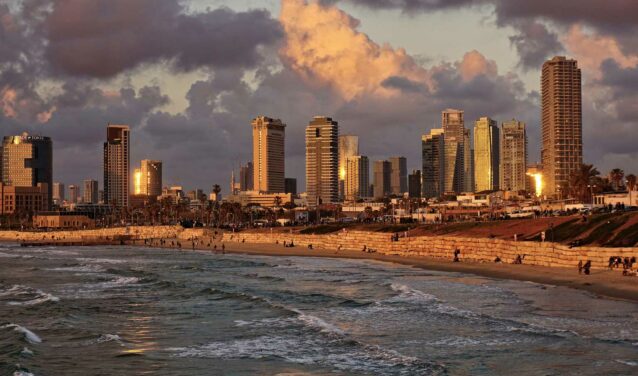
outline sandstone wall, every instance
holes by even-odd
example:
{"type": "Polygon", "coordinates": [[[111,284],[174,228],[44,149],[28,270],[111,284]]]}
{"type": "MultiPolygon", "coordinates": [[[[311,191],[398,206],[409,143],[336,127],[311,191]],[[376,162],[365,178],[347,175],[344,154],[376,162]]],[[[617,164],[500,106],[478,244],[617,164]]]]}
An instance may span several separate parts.
{"type": "Polygon", "coordinates": [[[265,243],[270,244],[294,241],[296,246],[307,247],[311,243],[314,248],[333,249],[340,248],[346,250],[361,251],[364,245],[382,254],[391,254],[409,257],[421,256],[448,259],[452,259],[454,250],[460,249],[460,259],[478,262],[493,262],[498,255],[504,263],[512,263],[518,255],[525,255],[523,263],[527,264],[556,267],[576,267],[579,261],[592,260],[592,268],[606,268],[610,256],[638,257],[638,248],[621,248],[579,247],[573,248],[560,244],[547,242],[543,243],[538,242],[510,241],[497,239],[452,237],[439,236],[435,237],[427,236],[402,238],[397,242],[391,241],[391,234],[354,231],[349,231],[325,235],[295,235],[276,233],[239,233],[230,238],[231,234],[225,234],[224,240],[238,242],[244,239],[248,243],[265,243]]]}

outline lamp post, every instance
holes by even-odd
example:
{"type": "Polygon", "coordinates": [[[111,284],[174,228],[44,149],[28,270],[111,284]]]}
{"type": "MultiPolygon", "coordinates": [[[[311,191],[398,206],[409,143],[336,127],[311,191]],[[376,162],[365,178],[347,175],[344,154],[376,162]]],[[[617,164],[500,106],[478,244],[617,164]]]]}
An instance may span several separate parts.
{"type": "Polygon", "coordinates": [[[595,185],[591,184],[586,187],[590,188],[591,201],[592,207],[594,206],[594,202],[593,189],[597,186],[595,185]]]}

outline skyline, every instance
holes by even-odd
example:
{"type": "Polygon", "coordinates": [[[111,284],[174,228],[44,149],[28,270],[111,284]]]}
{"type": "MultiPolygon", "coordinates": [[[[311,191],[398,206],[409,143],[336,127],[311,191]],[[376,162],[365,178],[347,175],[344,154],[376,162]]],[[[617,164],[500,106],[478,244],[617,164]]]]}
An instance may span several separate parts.
{"type": "MultiPolygon", "coordinates": [[[[108,59],[89,48],[93,41],[114,42],[132,33],[141,35],[130,42],[139,47],[148,33],[167,30],[148,30],[148,19],[131,26],[136,17],[163,17],[170,20],[185,10],[169,1],[163,1],[157,12],[143,16],[115,1],[99,10],[77,1],[57,4],[50,16],[30,17],[20,11],[16,1],[2,8],[2,44],[10,52],[23,52],[27,59],[19,62],[17,53],[3,54],[3,62],[12,62],[31,75],[18,74],[5,64],[0,74],[1,100],[0,122],[7,135],[27,131],[52,137],[56,150],[54,161],[55,180],[70,183],[100,176],[99,146],[103,141],[103,125],[109,122],[132,125],[132,161],[151,158],[165,161],[166,183],[206,188],[215,183],[226,186],[230,169],[251,160],[250,120],[260,114],[282,119],[288,126],[286,145],[286,176],[297,177],[299,186],[305,186],[303,132],[308,118],[317,114],[332,117],[340,124],[340,132],[360,135],[361,153],[374,160],[405,153],[409,171],[420,166],[419,137],[438,127],[440,111],[447,107],[465,110],[467,125],[486,115],[500,122],[516,117],[528,125],[530,164],[540,160],[540,63],[516,67],[518,43],[513,38],[508,55],[491,55],[493,48],[479,45],[462,53],[437,47],[428,57],[416,49],[418,35],[408,39],[404,28],[383,32],[370,21],[387,16],[388,22],[414,24],[425,19],[467,17],[468,7],[435,10],[433,6],[394,18],[402,10],[367,7],[364,1],[342,1],[328,7],[290,0],[282,6],[252,2],[186,2],[191,13],[182,14],[184,33],[169,49],[151,45],[133,54],[129,46],[122,46],[117,58],[108,59]],[[188,24],[217,25],[222,15],[233,17],[222,28],[238,38],[239,52],[231,49],[217,36],[187,34],[188,24]],[[91,30],[82,20],[90,15],[100,22],[124,22],[114,34],[91,30]],[[303,35],[338,68],[334,76],[299,41],[303,35]],[[180,80],[188,87],[188,107],[179,112],[180,92],[170,81],[180,80]],[[347,62],[367,62],[362,72],[347,71],[347,62]],[[36,21],[44,30],[27,35],[26,27],[36,21]],[[320,20],[335,33],[325,34],[311,19],[320,20]],[[219,57],[196,51],[206,45],[219,57]],[[60,24],[60,15],[71,6],[74,10],[60,24]],[[71,52],[83,52],[83,59],[69,60],[71,52]],[[34,38],[55,42],[44,49],[34,38]],[[81,32],[79,43],[71,43],[69,37],[81,32]],[[406,140],[414,140],[414,145],[401,152],[406,140]],[[269,11],[248,11],[256,7],[268,6],[269,11]],[[249,24],[250,16],[259,21],[249,24]]],[[[581,9],[570,21],[543,8],[544,3],[526,8],[514,2],[507,6],[487,0],[476,12],[485,17],[484,28],[474,30],[480,35],[501,32],[497,45],[525,28],[493,26],[501,21],[525,20],[543,25],[554,35],[561,32],[563,49],[539,48],[544,59],[559,53],[578,60],[583,70],[583,121],[585,162],[594,164],[603,172],[617,166],[629,171],[637,159],[632,137],[627,137],[638,116],[632,103],[632,77],[638,76],[638,59],[627,35],[629,28],[613,31],[605,17],[592,10],[591,2],[581,3],[581,9]],[[604,63],[586,52],[611,58],[604,63]]],[[[628,21],[618,9],[620,2],[612,2],[604,7],[620,24],[628,21]]],[[[459,33],[471,40],[477,37],[456,30],[449,39],[456,42],[459,33]]],[[[140,1],[137,11],[156,2],[140,1]]],[[[442,40],[451,28],[441,31],[442,40]]]]}

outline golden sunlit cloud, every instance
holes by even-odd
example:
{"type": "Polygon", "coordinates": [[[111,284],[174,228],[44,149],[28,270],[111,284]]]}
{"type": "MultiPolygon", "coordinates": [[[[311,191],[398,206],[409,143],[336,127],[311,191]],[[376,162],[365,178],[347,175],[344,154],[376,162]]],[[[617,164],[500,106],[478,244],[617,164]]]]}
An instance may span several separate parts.
{"type": "Polygon", "coordinates": [[[464,81],[469,81],[480,75],[496,76],[498,74],[496,61],[488,60],[486,57],[476,50],[471,51],[466,53],[459,65],[459,71],[464,81]]]}
{"type": "Polygon", "coordinates": [[[384,96],[393,95],[397,91],[381,86],[383,81],[392,77],[399,77],[428,86],[428,72],[417,64],[402,48],[395,49],[388,45],[381,46],[369,39],[367,35],[358,31],[359,21],[334,6],[324,6],[314,1],[296,0],[282,0],[280,19],[285,31],[286,41],[280,52],[281,57],[285,64],[310,82],[317,82],[332,86],[344,99],[349,100],[363,94],[372,94],[384,96]]]}
{"type": "Polygon", "coordinates": [[[16,107],[17,96],[17,92],[6,85],[0,92],[0,107],[5,117],[14,118],[17,116],[16,107]]]}
{"type": "Polygon", "coordinates": [[[617,62],[620,67],[625,68],[631,68],[638,65],[638,56],[623,53],[617,40],[612,37],[602,36],[590,33],[585,30],[583,26],[576,24],[571,27],[569,31],[561,40],[571,55],[577,60],[580,67],[595,78],[601,78],[601,74],[600,67],[602,62],[607,59],[612,59],[617,62]]]}

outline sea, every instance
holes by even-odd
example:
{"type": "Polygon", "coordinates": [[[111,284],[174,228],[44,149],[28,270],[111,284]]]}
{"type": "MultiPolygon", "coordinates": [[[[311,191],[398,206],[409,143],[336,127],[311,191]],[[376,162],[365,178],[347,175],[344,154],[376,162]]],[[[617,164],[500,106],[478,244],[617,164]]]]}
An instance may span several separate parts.
{"type": "Polygon", "coordinates": [[[638,375],[638,303],[604,298],[579,290],[527,282],[492,279],[468,274],[433,271],[378,261],[323,258],[255,256],[133,247],[27,248],[8,244],[0,245],[0,375],[20,376],[43,375],[638,375]]]}

